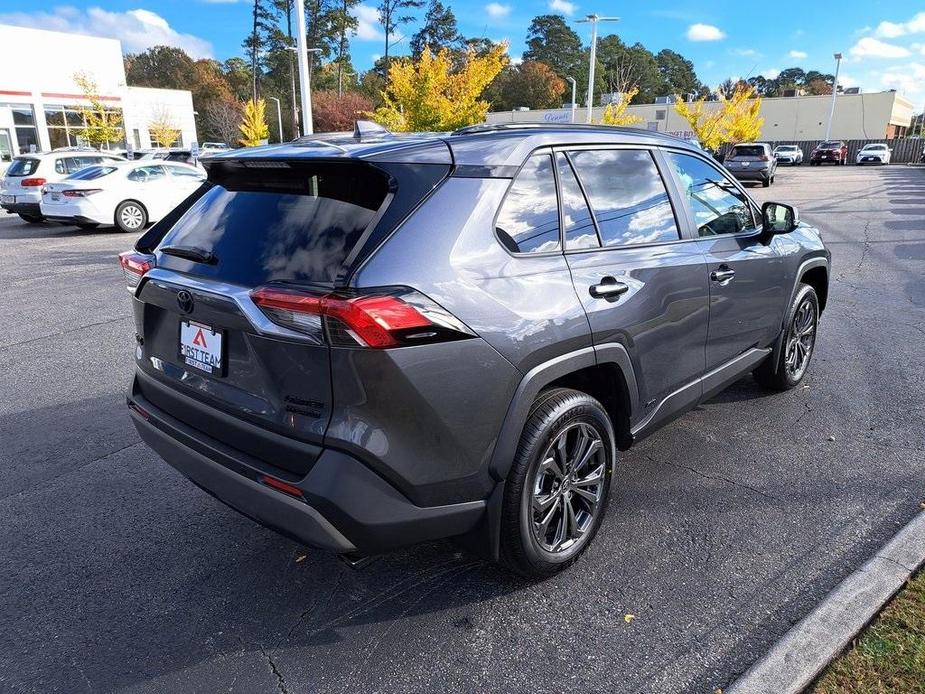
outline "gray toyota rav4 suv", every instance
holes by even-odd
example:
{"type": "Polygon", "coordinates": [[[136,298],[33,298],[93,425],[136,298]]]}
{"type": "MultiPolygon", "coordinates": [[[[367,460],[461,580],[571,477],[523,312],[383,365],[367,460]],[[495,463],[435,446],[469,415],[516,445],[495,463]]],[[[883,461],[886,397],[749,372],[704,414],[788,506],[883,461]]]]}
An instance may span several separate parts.
{"type": "Polygon", "coordinates": [[[194,483],[238,511],[301,542],[355,559],[421,541],[454,536],[525,576],[546,576],[572,563],[587,547],[603,520],[619,452],[751,371],[762,386],[783,391],[802,381],[812,356],[817,324],[827,298],[830,256],[816,230],[800,222],[793,207],[771,203],[758,207],[730,175],[686,141],[638,129],[571,126],[476,126],[450,134],[344,135],[216,155],[206,161],[208,181],[120,258],[134,303],[137,365],[127,405],[143,440],[194,483]]]}

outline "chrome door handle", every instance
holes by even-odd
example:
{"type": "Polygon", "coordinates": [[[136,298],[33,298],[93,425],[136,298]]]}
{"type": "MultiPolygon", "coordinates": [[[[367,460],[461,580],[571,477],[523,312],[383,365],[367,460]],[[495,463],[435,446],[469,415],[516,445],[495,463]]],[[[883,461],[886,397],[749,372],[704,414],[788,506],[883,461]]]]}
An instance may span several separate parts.
{"type": "Polygon", "coordinates": [[[711,280],[717,282],[727,282],[733,279],[735,275],[735,271],[728,268],[721,268],[712,272],[711,273],[711,280]]]}
{"type": "Polygon", "coordinates": [[[617,282],[613,277],[604,277],[599,284],[593,285],[589,288],[589,292],[592,297],[599,298],[603,298],[620,295],[628,291],[629,286],[621,282],[617,282]]]}

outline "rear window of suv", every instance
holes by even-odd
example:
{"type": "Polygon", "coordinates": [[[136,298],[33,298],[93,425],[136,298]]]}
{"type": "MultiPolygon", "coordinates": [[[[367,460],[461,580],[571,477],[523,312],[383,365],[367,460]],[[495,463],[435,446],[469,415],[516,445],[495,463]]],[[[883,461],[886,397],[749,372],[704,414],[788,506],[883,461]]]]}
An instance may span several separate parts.
{"type": "Polygon", "coordinates": [[[765,148],[759,145],[747,146],[740,145],[733,147],[732,155],[739,156],[760,157],[766,155],[765,148]]]}
{"type": "Polygon", "coordinates": [[[12,164],[8,168],[6,172],[6,176],[20,177],[32,175],[37,170],[39,163],[39,159],[29,158],[19,158],[14,160],[12,164]]]}
{"type": "Polygon", "coordinates": [[[383,173],[367,165],[331,164],[293,169],[257,169],[217,176],[217,182],[194,203],[164,236],[160,245],[187,246],[211,253],[217,260],[212,264],[196,263],[166,254],[158,254],[158,265],[246,286],[256,286],[270,282],[331,283],[388,196],[390,183],[383,173]]]}

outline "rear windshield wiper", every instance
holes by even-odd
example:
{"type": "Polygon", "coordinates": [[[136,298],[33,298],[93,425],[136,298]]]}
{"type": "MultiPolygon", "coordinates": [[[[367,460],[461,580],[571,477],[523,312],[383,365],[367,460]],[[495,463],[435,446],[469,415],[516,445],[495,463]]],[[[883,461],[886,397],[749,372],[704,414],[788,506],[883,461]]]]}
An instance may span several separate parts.
{"type": "Polygon", "coordinates": [[[178,257],[198,263],[211,264],[217,263],[218,259],[212,252],[199,248],[191,246],[169,245],[160,247],[158,250],[162,253],[178,257]]]}

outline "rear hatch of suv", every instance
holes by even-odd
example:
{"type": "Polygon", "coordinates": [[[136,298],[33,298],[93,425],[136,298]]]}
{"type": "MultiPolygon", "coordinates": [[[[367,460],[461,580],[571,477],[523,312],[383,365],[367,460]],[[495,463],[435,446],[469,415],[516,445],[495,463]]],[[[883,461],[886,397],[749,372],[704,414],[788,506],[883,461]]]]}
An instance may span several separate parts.
{"type": "MultiPolygon", "coordinates": [[[[318,453],[331,414],[330,325],[320,312],[291,310],[293,301],[317,308],[333,294],[350,291],[346,286],[351,270],[449,173],[446,165],[407,163],[369,163],[347,158],[333,161],[215,160],[204,188],[143,237],[123,265],[131,282],[133,262],[146,273],[135,291],[135,312],[138,340],[136,393],[161,411],[246,454],[297,475],[306,474],[318,453]]],[[[352,340],[348,330],[340,337],[352,340]]]]}

